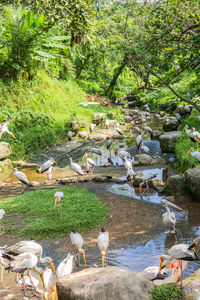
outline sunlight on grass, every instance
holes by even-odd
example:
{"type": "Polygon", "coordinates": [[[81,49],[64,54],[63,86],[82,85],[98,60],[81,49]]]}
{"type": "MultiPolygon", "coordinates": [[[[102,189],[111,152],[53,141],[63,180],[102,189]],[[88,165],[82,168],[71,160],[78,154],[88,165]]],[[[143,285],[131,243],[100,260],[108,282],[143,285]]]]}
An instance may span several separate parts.
{"type": "Polygon", "coordinates": [[[35,238],[39,239],[53,237],[63,237],[70,232],[70,227],[73,226],[79,231],[84,231],[90,228],[92,228],[104,222],[107,215],[106,208],[98,199],[95,194],[85,189],[70,187],[65,187],[63,188],[48,190],[42,190],[26,193],[9,199],[3,203],[0,204],[0,208],[6,209],[6,216],[4,220],[4,229],[6,233],[15,234],[28,238],[35,238]],[[62,202],[62,218],[59,217],[57,209],[54,210],[54,195],[55,191],[63,191],[64,195],[64,198],[62,202]]]}

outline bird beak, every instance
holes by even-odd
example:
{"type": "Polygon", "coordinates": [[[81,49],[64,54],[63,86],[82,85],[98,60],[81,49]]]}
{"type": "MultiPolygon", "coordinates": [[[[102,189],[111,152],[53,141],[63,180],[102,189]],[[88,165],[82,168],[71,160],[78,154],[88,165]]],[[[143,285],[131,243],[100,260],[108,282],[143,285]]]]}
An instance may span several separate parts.
{"type": "Polygon", "coordinates": [[[11,132],[10,136],[11,135],[14,139],[16,139],[15,135],[11,132]]]}
{"type": "Polygon", "coordinates": [[[193,130],[192,128],[188,134],[188,137],[190,135],[193,130]]]}
{"type": "Polygon", "coordinates": [[[183,132],[186,128],[186,127],[185,125],[182,131],[183,132]]]}
{"type": "Polygon", "coordinates": [[[104,267],[105,254],[102,252],[101,251],[102,263],[102,267],[104,267]]]}
{"type": "Polygon", "coordinates": [[[56,205],[58,201],[58,196],[55,197],[54,210],[56,207],[56,205]]]}
{"type": "Polygon", "coordinates": [[[192,249],[196,251],[197,244],[194,242],[188,247],[188,250],[192,249]]]}
{"type": "Polygon", "coordinates": [[[82,253],[82,254],[85,265],[86,268],[87,266],[85,255],[85,252],[82,253]]]}
{"type": "Polygon", "coordinates": [[[170,206],[175,209],[181,211],[183,211],[183,209],[172,203],[168,201],[167,200],[167,205],[170,206]]]}
{"type": "Polygon", "coordinates": [[[139,191],[141,194],[142,190],[142,184],[140,184],[139,187],[139,191]]]}
{"type": "Polygon", "coordinates": [[[53,162],[57,165],[57,163],[53,158],[53,162]]]}
{"type": "Polygon", "coordinates": [[[162,257],[160,257],[160,262],[159,273],[160,273],[162,268],[163,262],[164,261],[162,257]]]}
{"type": "Polygon", "coordinates": [[[57,277],[56,271],[54,265],[52,261],[49,263],[49,264],[54,273],[55,273],[56,277],[57,277]]]}
{"type": "Polygon", "coordinates": [[[55,300],[56,294],[56,286],[52,287],[52,298],[50,299],[55,300]]]}
{"type": "Polygon", "coordinates": [[[80,159],[84,159],[85,155],[85,153],[82,158],[80,159]]]}
{"type": "Polygon", "coordinates": [[[133,188],[134,179],[133,181],[133,177],[132,175],[130,179],[131,181],[131,185],[133,188]]]}
{"type": "Polygon", "coordinates": [[[186,157],[191,153],[192,149],[190,148],[185,157],[186,157]]]}
{"type": "Polygon", "coordinates": [[[41,279],[43,284],[44,289],[45,289],[44,278],[43,272],[42,274],[40,274],[41,279]]]}

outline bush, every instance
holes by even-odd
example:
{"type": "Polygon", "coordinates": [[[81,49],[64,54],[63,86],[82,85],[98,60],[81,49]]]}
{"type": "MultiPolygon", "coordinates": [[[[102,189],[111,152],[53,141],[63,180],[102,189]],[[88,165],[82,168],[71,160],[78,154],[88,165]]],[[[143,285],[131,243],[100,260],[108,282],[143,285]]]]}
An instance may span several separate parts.
{"type": "Polygon", "coordinates": [[[159,286],[155,286],[152,291],[152,296],[151,300],[174,300],[183,299],[185,292],[179,289],[175,283],[167,283],[159,286]]]}

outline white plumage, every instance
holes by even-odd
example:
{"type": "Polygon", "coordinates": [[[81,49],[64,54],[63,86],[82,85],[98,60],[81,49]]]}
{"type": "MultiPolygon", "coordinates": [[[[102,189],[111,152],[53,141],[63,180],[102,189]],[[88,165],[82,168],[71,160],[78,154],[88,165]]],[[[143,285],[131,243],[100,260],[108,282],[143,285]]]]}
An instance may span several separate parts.
{"type": "Polygon", "coordinates": [[[49,160],[44,163],[41,167],[40,173],[41,172],[42,173],[46,171],[55,163],[57,162],[52,158],[49,159],[49,160]]]}
{"type": "Polygon", "coordinates": [[[173,226],[173,232],[175,232],[176,217],[174,213],[170,211],[169,207],[167,206],[170,206],[177,210],[182,211],[182,209],[176,205],[164,199],[162,201],[161,199],[161,204],[165,207],[166,211],[163,215],[162,213],[163,222],[166,227],[171,226],[173,226]]]}
{"type": "MultiPolygon", "coordinates": [[[[71,242],[74,248],[75,247],[78,251],[78,255],[79,263],[80,265],[80,254],[82,254],[85,264],[85,266],[87,266],[85,256],[85,251],[82,249],[84,241],[83,240],[82,236],[78,233],[76,232],[75,228],[72,227],[71,229],[70,236],[71,242]]],[[[76,256],[75,253],[73,253],[75,258],[76,260],[76,256]]]]}
{"type": "Polygon", "coordinates": [[[198,151],[194,151],[194,149],[195,148],[191,147],[186,156],[186,158],[189,154],[195,158],[198,162],[199,164],[200,162],[200,152],[198,151]]]}
{"type": "Polygon", "coordinates": [[[23,183],[28,185],[29,183],[29,182],[26,176],[23,172],[17,170],[17,168],[14,168],[14,172],[13,173],[16,177],[16,178],[22,182],[23,183]]]}
{"type": "Polygon", "coordinates": [[[46,171],[47,177],[47,178],[49,181],[52,180],[53,170],[53,166],[52,166],[46,171]]]}
{"type": "Polygon", "coordinates": [[[73,255],[72,254],[71,256],[69,252],[67,256],[64,260],[62,260],[58,266],[56,271],[58,278],[58,279],[65,275],[71,274],[73,270],[74,264],[73,258],[74,259],[73,255]]]}
{"type": "Polygon", "coordinates": [[[104,259],[107,253],[107,250],[109,246],[109,234],[102,226],[101,231],[98,237],[98,245],[100,252],[101,250],[102,261],[102,265],[104,268],[104,259]]]}
{"type": "Polygon", "coordinates": [[[15,139],[16,138],[13,133],[8,130],[8,124],[10,120],[8,117],[7,119],[3,120],[3,121],[0,125],[0,139],[5,132],[6,132],[10,135],[15,139]]]}
{"type": "Polygon", "coordinates": [[[73,162],[72,158],[71,157],[69,158],[70,162],[71,169],[79,175],[83,176],[84,174],[82,169],[78,164],[73,162]]]}
{"type": "Polygon", "coordinates": [[[124,156],[124,166],[128,171],[128,169],[132,169],[132,163],[128,160],[126,156],[124,156]]]}
{"type": "Polygon", "coordinates": [[[5,214],[5,210],[4,209],[0,209],[0,220],[3,219],[3,218],[5,214]]]}

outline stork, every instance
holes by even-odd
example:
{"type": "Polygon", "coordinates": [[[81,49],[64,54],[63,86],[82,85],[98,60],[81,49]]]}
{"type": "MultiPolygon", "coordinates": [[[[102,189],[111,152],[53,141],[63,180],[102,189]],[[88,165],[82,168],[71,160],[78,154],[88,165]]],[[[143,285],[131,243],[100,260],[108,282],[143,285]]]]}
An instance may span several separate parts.
{"type": "Polygon", "coordinates": [[[173,227],[173,231],[170,232],[175,233],[175,229],[176,219],[175,215],[172,211],[171,213],[169,207],[170,206],[175,209],[181,211],[183,211],[183,209],[172,203],[164,199],[163,200],[162,198],[161,203],[166,209],[166,211],[163,215],[162,213],[163,222],[166,227],[166,233],[168,233],[167,228],[172,225],[173,227]]]}
{"type": "Polygon", "coordinates": [[[195,158],[198,162],[199,164],[200,162],[200,152],[198,151],[194,151],[194,149],[195,148],[191,147],[186,155],[186,158],[190,153],[191,156],[195,158]]]}
{"type": "Polygon", "coordinates": [[[149,181],[156,177],[157,175],[157,173],[145,173],[142,177],[142,181],[139,186],[139,191],[141,194],[142,190],[142,186],[145,182],[146,183],[146,187],[143,193],[143,194],[147,191],[149,191],[149,181]]]}
{"type": "Polygon", "coordinates": [[[67,257],[59,263],[59,264],[56,271],[58,278],[58,279],[65,275],[68,275],[72,273],[74,266],[74,256],[69,253],[68,253],[67,257]]]}
{"type": "Polygon", "coordinates": [[[60,216],[61,218],[62,216],[62,200],[64,197],[64,193],[60,191],[56,192],[55,191],[54,197],[55,201],[54,205],[54,209],[56,208],[57,202],[59,206],[58,207],[58,213],[60,216]]]}
{"type": "Polygon", "coordinates": [[[70,157],[69,159],[71,168],[74,172],[78,174],[77,179],[77,185],[78,183],[79,176],[83,176],[84,174],[82,169],[78,164],[73,162],[72,158],[70,157]]]}
{"type": "MultiPolygon", "coordinates": [[[[78,263],[80,266],[80,254],[82,254],[86,268],[87,266],[85,256],[85,252],[82,247],[84,242],[82,236],[78,233],[76,231],[74,227],[71,228],[70,237],[73,248],[75,247],[78,251],[78,263]]],[[[73,254],[76,260],[76,256],[73,250],[73,254]]]]}
{"type": "Polygon", "coordinates": [[[98,245],[100,252],[101,250],[102,263],[102,267],[104,267],[104,261],[107,254],[107,262],[108,260],[108,255],[107,251],[109,246],[109,234],[105,229],[103,226],[101,229],[101,231],[98,237],[98,245]]]}
{"type": "Polygon", "coordinates": [[[0,209],[0,229],[2,232],[3,225],[2,225],[4,214],[5,216],[5,210],[4,209],[0,209]]]}
{"type": "Polygon", "coordinates": [[[94,131],[96,124],[91,123],[89,127],[90,134],[94,131]]]}
{"type": "Polygon", "coordinates": [[[95,162],[90,158],[89,159],[87,154],[86,152],[82,158],[83,160],[85,157],[86,163],[86,172],[89,173],[93,173],[94,170],[96,166],[95,162]]]}
{"type": "Polygon", "coordinates": [[[8,119],[3,120],[1,124],[0,125],[0,139],[5,132],[6,132],[10,135],[15,139],[16,139],[16,138],[13,133],[9,131],[8,126],[8,124],[10,120],[10,118],[6,118],[8,119]]]}
{"type": "Polygon", "coordinates": [[[57,164],[55,160],[52,158],[49,159],[49,160],[44,163],[41,167],[40,172],[42,173],[46,172],[55,162],[57,164]]]}
{"type": "Polygon", "coordinates": [[[17,170],[19,169],[15,168],[14,167],[13,173],[16,177],[16,178],[26,185],[30,184],[29,183],[29,182],[26,176],[23,172],[17,170]]]}

